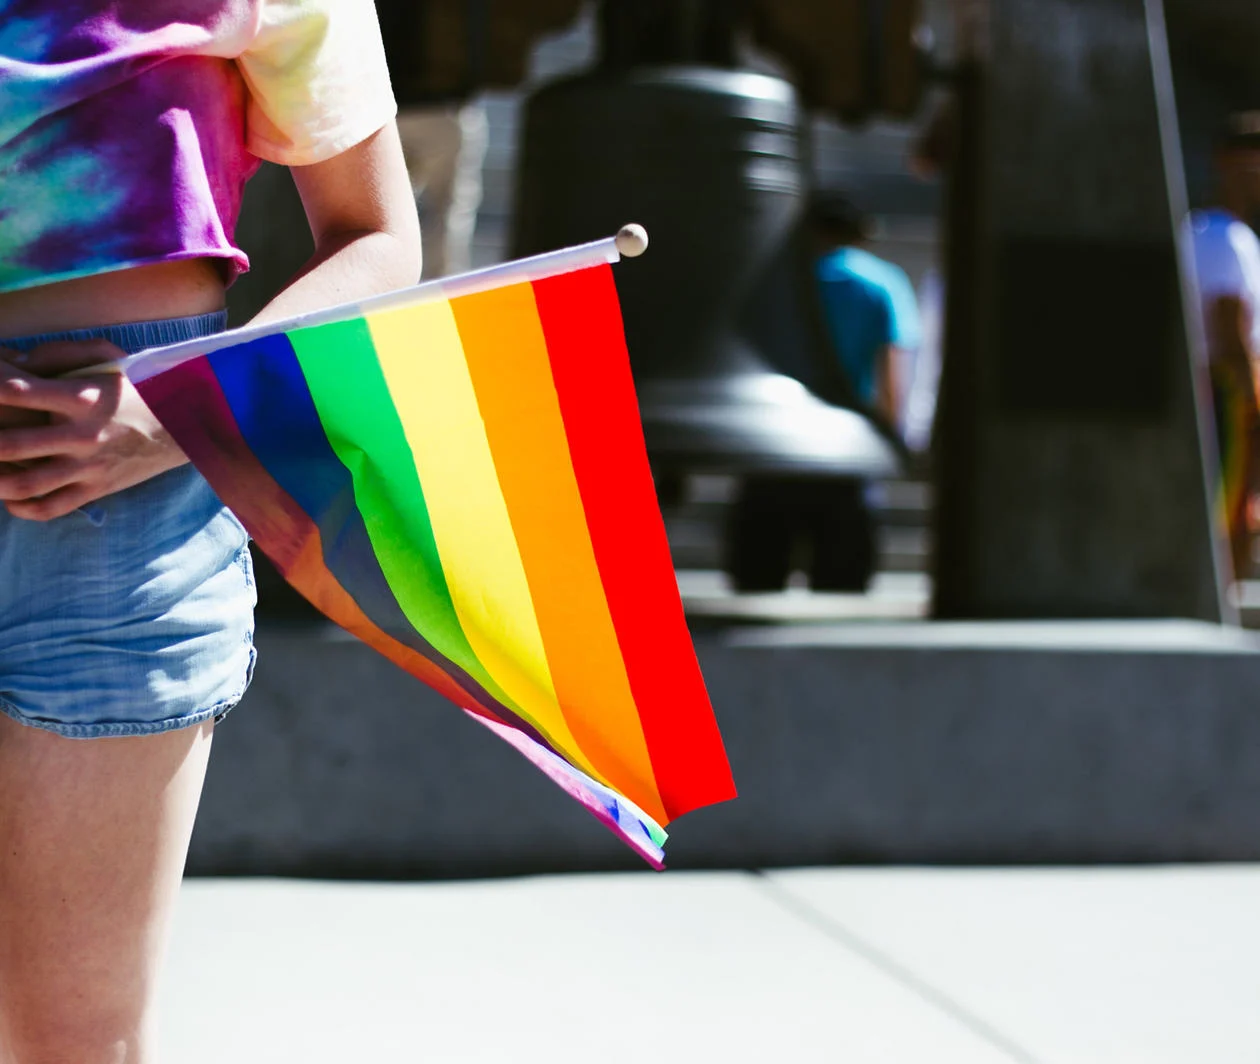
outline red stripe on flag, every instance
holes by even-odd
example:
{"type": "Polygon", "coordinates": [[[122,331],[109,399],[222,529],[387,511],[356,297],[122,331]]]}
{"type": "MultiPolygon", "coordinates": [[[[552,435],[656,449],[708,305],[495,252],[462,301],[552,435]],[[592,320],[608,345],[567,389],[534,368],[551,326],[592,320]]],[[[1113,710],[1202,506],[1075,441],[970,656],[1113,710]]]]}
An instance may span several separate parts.
{"type": "Polygon", "coordinates": [[[686,624],[648,463],[611,267],[598,266],[533,283],[574,467],[600,573],[642,725],[661,798],[671,819],[698,807],[735,797],[735,787],[686,624]]]}

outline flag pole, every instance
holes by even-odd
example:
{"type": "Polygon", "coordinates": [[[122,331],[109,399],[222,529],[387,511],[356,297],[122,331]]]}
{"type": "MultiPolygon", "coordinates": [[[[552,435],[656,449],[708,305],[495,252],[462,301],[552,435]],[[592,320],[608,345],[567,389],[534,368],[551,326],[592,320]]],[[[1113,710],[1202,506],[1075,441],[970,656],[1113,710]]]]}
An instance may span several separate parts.
{"type": "Polygon", "coordinates": [[[75,376],[111,370],[124,373],[137,383],[192,359],[220,349],[278,333],[341,321],[405,305],[469,295],[514,283],[532,282],[572,271],[641,255],[648,245],[647,233],[641,225],[625,225],[616,236],[425,282],[399,290],[276,321],[252,325],[185,342],[145,350],[108,364],[76,370],[65,376],[75,376]]]}

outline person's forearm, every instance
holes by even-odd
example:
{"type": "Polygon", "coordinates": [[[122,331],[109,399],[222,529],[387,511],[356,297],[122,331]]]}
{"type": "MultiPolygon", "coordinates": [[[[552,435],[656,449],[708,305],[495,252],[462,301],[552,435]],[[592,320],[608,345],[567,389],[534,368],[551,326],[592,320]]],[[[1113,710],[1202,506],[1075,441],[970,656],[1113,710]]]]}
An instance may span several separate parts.
{"type": "Polygon", "coordinates": [[[901,383],[898,371],[899,349],[891,345],[884,347],[878,359],[876,370],[876,406],[878,410],[892,426],[898,427],[902,399],[901,390],[901,383]]]}
{"type": "Polygon", "coordinates": [[[420,229],[413,195],[395,125],[391,122],[352,148],[319,163],[294,167],[290,170],[315,241],[316,252],[302,270],[254,319],[255,323],[271,322],[417,284],[421,267],[420,229]]]}
{"type": "Polygon", "coordinates": [[[419,282],[420,256],[418,242],[409,234],[400,236],[383,230],[341,234],[325,241],[299,273],[252,319],[251,325],[275,321],[405,287],[419,282]]]}

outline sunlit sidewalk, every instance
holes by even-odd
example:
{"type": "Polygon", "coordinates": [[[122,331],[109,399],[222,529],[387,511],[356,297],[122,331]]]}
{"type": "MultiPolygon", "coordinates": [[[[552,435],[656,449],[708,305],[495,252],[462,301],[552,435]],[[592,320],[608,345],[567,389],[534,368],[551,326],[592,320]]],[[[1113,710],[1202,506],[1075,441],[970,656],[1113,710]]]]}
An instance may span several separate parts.
{"type": "Polygon", "coordinates": [[[176,1064],[306,1062],[661,1062],[1003,1062],[1252,1062],[1260,1060],[1260,865],[1111,870],[812,870],[765,874],[691,873],[557,877],[454,883],[380,884],[245,880],[191,880],[184,888],[163,997],[164,1060],[176,1064]]]}

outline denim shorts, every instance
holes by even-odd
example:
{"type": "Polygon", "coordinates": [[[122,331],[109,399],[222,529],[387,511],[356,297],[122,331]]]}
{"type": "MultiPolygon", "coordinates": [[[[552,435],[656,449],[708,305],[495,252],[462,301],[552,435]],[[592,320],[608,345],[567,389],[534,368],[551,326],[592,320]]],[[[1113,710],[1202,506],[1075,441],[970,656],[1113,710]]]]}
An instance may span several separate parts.
{"type": "MultiPolygon", "coordinates": [[[[256,598],[246,531],[192,466],[184,465],[50,522],[26,521],[0,510],[0,710],[19,722],[73,738],[143,735],[185,727],[225,715],[242,697],[254,670],[253,609],[256,598]]],[[[47,339],[107,338],[128,352],[210,334],[225,328],[225,313],[0,341],[0,346],[25,350],[47,339]]]]}

